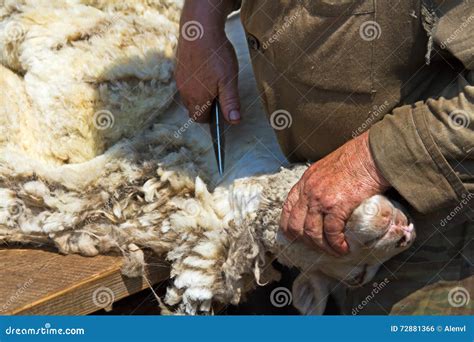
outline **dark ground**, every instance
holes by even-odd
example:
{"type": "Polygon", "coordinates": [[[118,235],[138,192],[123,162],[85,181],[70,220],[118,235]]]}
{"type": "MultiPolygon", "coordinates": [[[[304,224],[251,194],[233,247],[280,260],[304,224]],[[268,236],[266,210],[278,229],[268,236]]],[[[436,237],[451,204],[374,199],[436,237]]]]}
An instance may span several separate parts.
{"type": "MultiPolygon", "coordinates": [[[[270,301],[270,295],[273,289],[281,286],[291,289],[292,280],[299,274],[295,269],[288,269],[276,263],[274,267],[282,272],[282,281],[275,282],[263,287],[259,287],[249,295],[246,301],[236,306],[232,306],[222,307],[215,310],[214,314],[219,315],[298,315],[298,312],[291,304],[280,308],[272,305],[270,301]]],[[[160,315],[160,310],[156,300],[152,292],[148,289],[135,294],[114,303],[112,310],[108,312],[101,310],[93,314],[95,315],[160,315]]],[[[329,299],[325,315],[337,315],[339,312],[332,298],[329,299]]],[[[155,285],[154,290],[163,299],[169,282],[168,281],[155,285]]]]}

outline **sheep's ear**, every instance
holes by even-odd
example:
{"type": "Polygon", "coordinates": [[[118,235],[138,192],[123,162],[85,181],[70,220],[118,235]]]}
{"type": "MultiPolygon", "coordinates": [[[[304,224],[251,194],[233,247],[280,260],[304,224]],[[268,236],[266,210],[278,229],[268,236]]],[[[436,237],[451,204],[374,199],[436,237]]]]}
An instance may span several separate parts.
{"type": "Polygon", "coordinates": [[[293,285],[292,291],[293,297],[293,304],[303,315],[322,315],[324,312],[330,292],[330,285],[332,281],[326,276],[318,272],[313,272],[308,274],[300,274],[296,279],[293,285]]]}

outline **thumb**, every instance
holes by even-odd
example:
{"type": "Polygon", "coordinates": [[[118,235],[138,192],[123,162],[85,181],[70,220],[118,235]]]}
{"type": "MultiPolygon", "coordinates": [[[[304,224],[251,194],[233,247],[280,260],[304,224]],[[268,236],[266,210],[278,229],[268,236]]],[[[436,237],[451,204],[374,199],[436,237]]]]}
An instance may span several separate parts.
{"type": "Polygon", "coordinates": [[[219,92],[219,100],[223,115],[227,122],[234,124],[238,124],[241,118],[240,109],[240,104],[238,88],[238,78],[236,74],[233,79],[227,82],[223,81],[220,83],[218,88],[219,92]]]}

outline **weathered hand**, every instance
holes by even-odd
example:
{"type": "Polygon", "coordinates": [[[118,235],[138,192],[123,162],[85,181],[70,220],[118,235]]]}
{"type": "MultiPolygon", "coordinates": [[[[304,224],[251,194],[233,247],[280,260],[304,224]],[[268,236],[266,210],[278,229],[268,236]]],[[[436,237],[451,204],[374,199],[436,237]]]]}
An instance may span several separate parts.
{"type": "Polygon", "coordinates": [[[280,227],[289,239],[300,239],[308,245],[314,247],[318,247],[330,254],[335,255],[345,254],[350,250],[343,233],[345,224],[354,209],[364,200],[374,195],[385,191],[390,186],[377,169],[371,154],[368,141],[368,131],[360,136],[348,142],[335,151],[311,166],[304,174],[300,180],[291,190],[284,205],[280,223],[280,227]]]}
{"type": "Polygon", "coordinates": [[[238,64],[234,48],[226,36],[224,29],[226,17],[231,8],[232,1],[213,0],[200,2],[187,0],[181,16],[181,33],[178,43],[175,77],[181,97],[189,112],[189,116],[198,122],[209,122],[210,104],[218,95],[224,117],[229,123],[236,124],[240,119],[240,107],[238,89],[238,64]]]}

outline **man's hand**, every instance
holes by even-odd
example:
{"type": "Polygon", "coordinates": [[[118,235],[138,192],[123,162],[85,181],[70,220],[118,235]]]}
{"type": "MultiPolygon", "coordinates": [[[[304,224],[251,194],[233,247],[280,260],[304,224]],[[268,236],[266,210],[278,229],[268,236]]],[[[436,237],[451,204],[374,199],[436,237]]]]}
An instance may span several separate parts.
{"type": "Polygon", "coordinates": [[[383,192],[390,186],[377,169],[370,151],[368,141],[368,131],[360,136],[350,141],[324,158],[312,165],[304,174],[300,180],[290,191],[283,208],[280,224],[281,228],[287,237],[291,239],[300,239],[310,246],[320,248],[332,255],[346,254],[349,249],[343,233],[346,222],[355,208],[364,200],[372,196],[383,192]]]}
{"type": "Polygon", "coordinates": [[[177,85],[183,101],[189,112],[189,116],[198,122],[209,122],[210,103],[218,96],[225,119],[230,123],[235,124],[239,123],[240,117],[240,107],[238,89],[238,64],[234,48],[226,36],[224,29],[227,16],[232,10],[235,0],[208,0],[204,1],[186,1],[182,13],[180,25],[180,35],[177,52],[177,65],[175,75],[177,85]]]}

